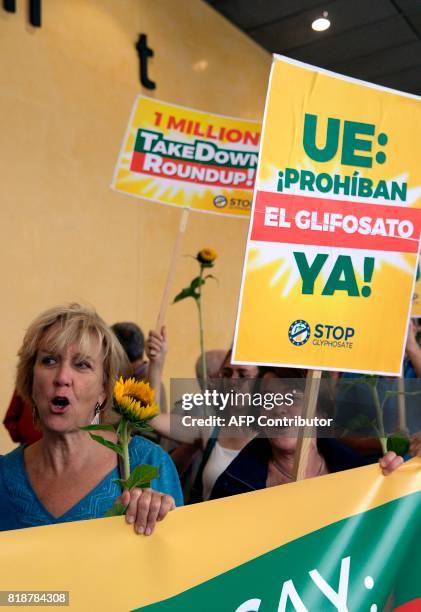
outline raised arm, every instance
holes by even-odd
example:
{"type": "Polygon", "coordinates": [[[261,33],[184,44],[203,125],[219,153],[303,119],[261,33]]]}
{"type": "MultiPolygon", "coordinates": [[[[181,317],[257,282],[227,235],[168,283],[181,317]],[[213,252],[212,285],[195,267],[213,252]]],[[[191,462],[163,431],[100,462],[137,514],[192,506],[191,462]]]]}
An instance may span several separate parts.
{"type": "MultiPolygon", "coordinates": [[[[145,347],[147,356],[149,361],[148,374],[148,380],[151,386],[155,391],[156,403],[160,405],[160,395],[162,379],[162,375],[167,351],[167,338],[165,326],[162,326],[160,333],[150,330],[145,347]]],[[[150,425],[161,435],[179,442],[194,443],[196,439],[201,438],[199,428],[188,427],[183,427],[182,422],[182,415],[161,412],[150,421],[150,425]]]]}
{"type": "Polygon", "coordinates": [[[151,386],[155,391],[156,402],[159,406],[160,402],[162,376],[167,350],[167,339],[165,326],[162,326],[160,332],[157,332],[153,330],[150,331],[147,339],[145,348],[149,363],[148,366],[148,380],[151,386]]]}

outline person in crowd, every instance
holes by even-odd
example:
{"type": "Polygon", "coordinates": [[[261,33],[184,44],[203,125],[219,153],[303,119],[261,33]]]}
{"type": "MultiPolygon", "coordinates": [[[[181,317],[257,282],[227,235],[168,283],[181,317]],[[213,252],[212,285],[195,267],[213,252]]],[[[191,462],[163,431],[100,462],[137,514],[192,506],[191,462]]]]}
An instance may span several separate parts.
{"type": "MultiPolygon", "coordinates": [[[[210,500],[292,482],[294,478],[293,471],[298,438],[298,430],[293,428],[284,428],[262,427],[257,437],[250,441],[217,479],[211,491],[210,500]]],[[[310,448],[306,478],[310,478],[365,465],[366,460],[338,441],[330,438],[318,439],[314,436],[310,448]]],[[[291,385],[287,380],[305,377],[305,371],[289,368],[265,368],[261,369],[259,375],[262,379],[260,392],[265,393],[269,392],[284,393],[291,392],[291,385]]],[[[295,400],[291,406],[284,404],[271,410],[271,417],[292,417],[301,415],[304,397],[303,391],[294,392],[295,400]]],[[[379,460],[384,475],[388,474],[401,465],[404,459],[390,452],[379,460]]]]}
{"type": "MultiPolygon", "coordinates": [[[[203,442],[199,431],[190,441],[181,442],[170,438],[161,439],[160,443],[169,452],[178,472],[182,485],[185,502],[189,503],[193,484],[196,478],[203,456],[203,442]]],[[[159,334],[151,330],[146,345],[146,352],[150,366],[150,379],[159,385],[161,378],[161,365],[156,365],[156,360],[162,352],[166,353],[166,339],[165,348],[161,347],[161,338],[165,338],[165,334],[159,334]]],[[[205,351],[208,381],[217,376],[226,355],[226,350],[215,350],[205,351]]],[[[170,418],[174,420],[184,414],[180,400],[176,401],[171,411],[171,415],[160,416],[158,420],[158,429],[162,432],[170,429],[170,418]]],[[[204,390],[204,383],[202,371],[202,360],[199,356],[195,366],[196,378],[202,391],[204,390]]],[[[169,430],[168,435],[173,434],[169,430]]]]}
{"type": "MultiPolygon", "coordinates": [[[[111,327],[124,349],[129,360],[129,364],[124,375],[133,377],[139,380],[149,380],[149,365],[148,361],[144,359],[145,343],[144,335],[141,329],[136,323],[130,322],[119,322],[111,326],[111,327]]],[[[24,401],[15,390],[8,408],[3,422],[10,434],[13,441],[20,444],[31,444],[42,438],[42,432],[34,426],[31,406],[24,401]]],[[[162,384],[159,393],[159,403],[161,411],[166,412],[166,400],[165,389],[162,384]]]]}
{"type": "MultiPolygon", "coordinates": [[[[144,359],[145,345],[145,338],[142,330],[135,322],[120,322],[112,325],[111,327],[124,349],[130,364],[125,375],[129,377],[133,377],[138,380],[150,381],[153,388],[155,388],[153,377],[154,377],[154,371],[151,372],[151,365],[149,361],[144,359]]],[[[157,403],[159,403],[160,409],[163,413],[167,412],[167,406],[165,390],[164,386],[160,383],[157,390],[157,403]]],[[[152,366],[159,371],[159,367],[156,359],[152,366]]],[[[161,328],[161,333],[165,338],[165,328],[161,328]]],[[[150,342],[150,338],[148,338],[148,343],[150,342]]]]}
{"type": "Polygon", "coordinates": [[[35,427],[31,406],[25,402],[15,390],[12,397],[3,422],[11,437],[14,443],[29,445],[39,440],[42,436],[42,432],[35,427]]]}
{"type": "MultiPolygon", "coordinates": [[[[234,428],[228,425],[229,417],[234,414],[247,412],[247,406],[228,405],[224,411],[225,425],[207,432],[203,431],[206,437],[203,438],[203,457],[191,492],[191,503],[195,503],[208,500],[214,484],[219,476],[231,463],[254,436],[255,432],[245,425],[234,428]]],[[[232,350],[230,349],[227,353],[217,376],[224,381],[224,389],[227,393],[232,390],[239,394],[253,391],[255,380],[258,375],[258,367],[253,365],[236,365],[231,362],[232,350]]]]}
{"type": "MultiPolygon", "coordinates": [[[[191,490],[200,467],[203,455],[203,448],[201,439],[196,439],[194,443],[178,443],[171,451],[171,458],[173,459],[182,482],[185,501],[188,503],[190,499],[191,490]]],[[[226,350],[213,349],[205,352],[206,367],[208,379],[216,379],[226,355],[226,350]]],[[[196,360],[195,368],[196,378],[203,392],[205,389],[204,380],[202,371],[203,365],[201,357],[196,360]]],[[[184,414],[180,402],[176,402],[172,411],[172,415],[177,415],[184,414]]]]}
{"type": "MultiPolygon", "coordinates": [[[[159,467],[159,477],[152,483],[153,489],[136,488],[122,493],[115,481],[119,476],[117,456],[113,451],[92,440],[89,433],[80,429],[100,417],[101,422],[109,422],[118,415],[111,410],[114,383],[126,360],[124,351],[113,333],[95,311],[75,304],[58,306],[42,313],[29,326],[19,353],[16,387],[18,392],[26,402],[32,404],[36,421],[44,436],[31,446],[21,446],[5,456],[0,456],[0,530],[14,529],[102,517],[115,501],[127,505],[126,521],[134,526],[136,532],[148,535],[153,531],[157,520],[163,519],[176,505],[182,505],[182,496],[178,476],[170,457],[158,446],[139,436],[133,436],[129,446],[130,460],[132,467],[144,462],[159,467]]],[[[117,441],[114,432],[104,430],[101,434],[113,442],[117,441]]]]}
{"type": "Polygon", "coordinates": [[[421,347],[418,340],[418,337],[421,330],[420,325],[420,320],[415,318],[410,320],[406,345],[405,349],[404,370],[404,378],[421,378],[421,347]]]}
{"type": "MultiPolygon", "coordinates": [[[[170,415],[158,414],[150,423],[159,434],[180,442],[186,442],[191,445],[199,444],[203,451],[203,455],[191,493],[190,502],[198,502],[208,499],[213,485],[217,478],[255,434],[248,428],[238,428],[234,435],[232,427],[225,426],[216,428],[208,427],[185,428],[176,426],[177,413],[172,415],[172,428],[170,415]]],[[[217,374],[218,379],[224,379],[232,386],[236,387],[237,392],[241,386],[242,391],[250,390],[250,379],[254,379],[258,372],[257,366],[237,365],[231,363],[231,349],[226,354],[217,374]]],[[[154,333],[150,339],[151,352],[148,356],[152,363],[155,358],[162,365],[167,347],[166,335],[154,333]]],[[[229,416],[230,411],[236,410],[233,406],[228,406],[224,416],[229,416]]],[[[155,389],[159,380],[158,374],[154,379],[155,389]]]]}
{"type": "Polygon", "coordinates": [[[417,456],[421,456],[421,432],[417,432],[411,436],[409,451],[410,455],[413,457],[417,456]]]}

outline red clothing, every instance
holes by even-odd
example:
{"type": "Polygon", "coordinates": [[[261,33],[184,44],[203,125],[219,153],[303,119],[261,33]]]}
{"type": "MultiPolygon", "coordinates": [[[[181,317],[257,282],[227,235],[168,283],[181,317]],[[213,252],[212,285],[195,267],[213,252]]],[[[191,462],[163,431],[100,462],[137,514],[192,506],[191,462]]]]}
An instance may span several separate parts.
{"type": "Polygon", "coordinates": [[[33,421],[31,407],[27,405],[15,391],[11,400],[10,404],[3,422],[9,432],[12,439],[15,442],[23,444],[31,444],[42,438],[42,433],[35,428],[33,421]]]}

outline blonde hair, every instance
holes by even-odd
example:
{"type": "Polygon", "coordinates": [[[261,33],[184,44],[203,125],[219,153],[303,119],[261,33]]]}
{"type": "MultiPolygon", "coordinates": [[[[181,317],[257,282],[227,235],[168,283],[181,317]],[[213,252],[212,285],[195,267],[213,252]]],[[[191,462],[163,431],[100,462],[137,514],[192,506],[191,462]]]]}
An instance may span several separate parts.
{"type": "Polygon", "coordinates": [[[22,345],[18,353],[19,358],[17,368],[16,386],[18,394],[27,402],[32,405],[33,370],[39,348],[42,341],[47,335],[49,348],[55,351],[61,351],[78,342],[82,355],[87,355],[94,337],[103,351],[104,390],[106,398],[104,407],[109,414],[112,403],[113,389],[115,381],[122,371],[127,367],[128,361],[123,348],[110,328],[97,313],[94,309],[82,306],[76,303],[67,305],[59,305],[47,310],[39,315],[30,325],[24,337],[22,345]],[[57,327],[53,333],[48,333],[53,327],[57,327]]]}

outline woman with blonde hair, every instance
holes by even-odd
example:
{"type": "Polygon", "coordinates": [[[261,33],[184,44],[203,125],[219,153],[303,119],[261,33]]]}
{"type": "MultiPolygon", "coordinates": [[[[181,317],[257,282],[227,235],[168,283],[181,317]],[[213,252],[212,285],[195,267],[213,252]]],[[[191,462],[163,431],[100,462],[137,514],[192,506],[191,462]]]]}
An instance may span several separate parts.
{"type": "MultiPolygon", "coordinates": [[[[42,439],[30,446],[23,446],[0,458],[0,530],[13,529],[102,517],[115,501],[127,505],[126,520],[134,526],[136,532],[148,535],[153,531],[155,524],[177,505],[183,504],[178,476],[171,459],[161,448],[142,437],[136,435],[129,444],[130,461],[133,466],[144,462],[159,467],[159,476],[153,483],[153,489],[136,489],[122,492],[114,481],[119,478],[117,455],[110,449],[93,441],[87,432],[80,428],[95,422],[110,422],[118,417],[111,409],[114,383],[126,360],[125,354],[115,335],[95,311],[76,304],[51,308],[36,318],[27,330],[19,355],[16,387],[23,399],[32,404],[34,420],[43,433],[42,439]]],[[[116,437],[113,431],[104,431],[103,436],[114,443],[116,437]]]]}

